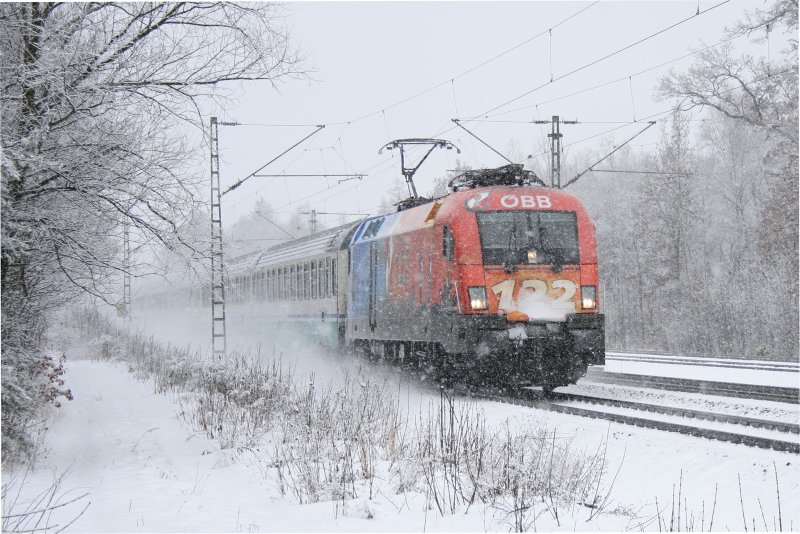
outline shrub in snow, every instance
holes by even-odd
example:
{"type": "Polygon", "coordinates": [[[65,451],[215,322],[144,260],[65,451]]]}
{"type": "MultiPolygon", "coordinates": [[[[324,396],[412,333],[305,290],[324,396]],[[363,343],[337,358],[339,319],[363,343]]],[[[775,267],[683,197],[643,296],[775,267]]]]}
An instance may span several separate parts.
{"type": "Polygon", "coordinates": [[[43,324],[40,316],[17,313],[4,306],[2,312],[2,463],[15,462],[26,458],[32,453],[36,433],[42,419],[41,410],[47,406],[60,406],[60,398],[71,400],[72,396],[63,379],[64,369],[64,357],[56,359],[44,350],[43,324]],[[21,323],[27,327],[21,328],[21,323]]]}
{"type": "Polygon", "coordinates": [[[266,364],[259,355],[233,354],[221,361],[203,360],[199,355],[116,329],[109,321],[96,332],[98,337],[111,336],[116,342],[104,341],[101,357],[124,360],[136,376],[152,382],[156,392],[174,394],[180,408],[179,417],[218,442],[223,449],[252,451],[261,461],[262,476],[273,479],[280,492],[302,503],[334,501],[336,513],[360,510],[345,503],[354,499],[371,499],[387,485],[396,493],[424,495],[428,505],[442,515],[465,511],[475,504],[487,507],[516,530],[531,528],[542,514],[549,514],[556,523],[579,504],[595,508],[602,505],[601,478],[605,469],[604,454],[584,455],[571,449],[569,439],[544,428],[512,429],[509,424],[493,432],[472,404],[458,402],[442,390],[439,403],[410,423],[385,384],[360,374],[346,376],[336,387],[318,383],[313,375],[301,383],[278,363],[266,364]]]}

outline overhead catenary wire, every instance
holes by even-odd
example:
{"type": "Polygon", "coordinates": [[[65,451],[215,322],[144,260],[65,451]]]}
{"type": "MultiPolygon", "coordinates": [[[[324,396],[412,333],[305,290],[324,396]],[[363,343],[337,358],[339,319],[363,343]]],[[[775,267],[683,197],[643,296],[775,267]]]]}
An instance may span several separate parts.
{"type": "Polygon", "coordinates": [[[463,129],[473,137],[479,141],[488,148],[497,154],[508,162],[514,164],[511,160],[491,146],[475,134],[466,128],[462,125],[460,123],[458,119],[452,119],[452,122],[456,124],[459,127],[463,129]]]}
{"type": "Polygon", "coordinates": [[[577,73],[627,50],[674,28],[688,21],[730,2],[730,0],[723,0],[723,1],[700,12],[683,19],[647,36],[625,46],[568,72],[538,86],[484,112],[474,115],[478,117],[486,115],[520,99],[548,85],[577,73]]]}
{"type": "Polygon", "coordinates": [[[589,167],[588,169],[580,173],[563,185],[563,189],[574,183],[580,178],[587,173],[592,171],[594,167],[612,155],[626,145],[631,141],[643,133],[652,126],[656,124],[656,121],[651,121],[647,126],[611,151],[589,167]]]}
{"type": "Polygon", "coordinates": [[[362,115],[349,121],[329,122],[328,125],[339,125],[347,123],[357,122],[372,117],[424,95],[469,74],[498,59],[555,29],[599,3],[598,0],[566,17],[546,30],[540,32],[520,43],[460,73],[415,94],[395,102],[378,110],[362,115]]]}
{"type": "MultiPolygon", "coordinates": [[[[631,124],[638,124],[663,115],[667,115],[682,111],[684,112],[696,106],[693,105],[688,108],[684,109],[680,107],[676,108],[671,107],[666,109],[640,118],[636,123],[632,122],[622,123],[624,126],[617,127],[571,143],[565,144],[564,147],[571,146],[606,134],[631,124]]],[[[772,77],[781,75],[794,70],[793,66],[776,72],[760,78],[754,78],[744,84],[751,84],[756,83],[772,77]]],[[[455,125],[450,127],[441,129],[433,136],[439,136],[455,129],[455,125]]],[[[473,119],[459,119],[465,122],[493,122],[486,119],[475,118],[473,119]]],[[[741,88],[737,86],[719,92],[720,95],[740,89],[741,88]]],[[[543,152],[534,157],[539,157],[549,152],[543,152]]],[[[690,121],[702,121],[705,119],[690,119],[690,121]]],[[[581,121],[582,123],[590,124],[593,122],[587,121],[581,121]]],[[[529,123],[533,121],[520,121],[525,123],[529,123]]],[[[616,122],[609,122],[613,124],[616,122]]]]}
{"type": "Polygon", "coordinates": [[[231,186],[226,189],[221,195],[222,196],[235,189],[241,186],[244,182],[293,149],[309,138],[325,128],[325,124],[321,125],[317,125],[315,130],[271,160],[254,171],[247,176],[237,181],[231,186]]]}
{"type": "Polygon", "coordinates": [[[618,173],[627,174],[641,174],[664,175],[671,175],[690,176],[690,174],[688,173],[669,171],[651,171],[633,170],[611,169],[592,169],[592,172],[618,173]]]}
{"type": "MultiPolygon", "coordinates": [[[[639,124],[661,116],[665,116],[676,112],[675,108],[670,107],[655,113],[640,118],[635,122],[601,121],[580,121],[584,124],[618,124],[620,125],[604,131],[563,145],[563,147],[570,147],[607,134],[634,124],[639,124]]],[[[390,169],[386,168],[375,174],[369,174],[369,172],[392,161],[388,159],[376,163],[362,172],[367,175],[364,181],[372,180],[390,169]]],[[[323,193],[337,186],[335,186],[321,190],[284,205],[281,208],[286,207],[323,193]]],[[[780,75],[793,70],[793,68],[787,68],[764,77],[753,79],[746,83],[752,84],[774,76],[780,75]]],[[[449,131],[454,130],[456,126],[447,127],[444,125],[431,137],[437,137],[449,131]]],[[[359,183],[355,185],[344,189],[339,192],[326,198],[326,199],[333,198],[351,190],[358,189],[359,183]]],[[[739,89],[734,87],[720,92],[722,94],[739,89]]],[[[531,159],[545,155],[549,152],[544,152],[531,157],[531,159]]],[[[692,122],[701,122],[706,119],[691,119],[692,122]]],[[[468,147],[463,142],[461,146],[468,147]]],[[[478,157],[474,154],[472,154],[474,159],[478,157]]],[[[532,121],[520,121],[527,123],[532,121]]],[[[677,111],[687,111],[678,109],[677,111]]],[[[649,146],[654,143],[648,143],[649,146]]]]}
{"type": "MultiPolygon", "coordinates": [[[[552,30],[565,23],[599,2],[594,2],[567,17],[558,23],[515,46],[505,51],[500,53],[485,61],[445,81],[435,85],[426,90],[388,106],[380,110],[349,121],[344,121],[330,124],[345,124],[345,131],[351,123],[379,113],[383,114],[387,137],[389,137],[388,124],[386,117],[386,110],[401,104],[437,88],[449,82],[454,85],[454,80],[466,75],[539,37],[546,33],[550,36],[552,44],[552,30]]],[[[689,19],[685,20],[675,24],[624,48],[559,77],[554,80],[561,79],[587,67],[614,55],[626,49],[636,45],[656,35],[668,30],[689,19]]],[[[233,189],[240,186],[243,181],[250,177],[248,176],[235,184],[223,193],[223,195],[233,189]]],[[[709,11],[720,5],[727,3],[730,0],[726,0],[693,16],[696,16],[709,11]]],[[[245,123],[244,124],[256,125],[259,123],[245,123]]],[[[301,125],[291,125],[295,127],[301,125]]],[[[552,77],[552,68],[551,70],[551,79],[552,77]]]]}
{"type": "MultiPolygon", "coordinates": [[[[386,110],[396,106],[397,105],[404,102],[409,100],[415,97],[411,97],[408,99],[404,99],[404,100],[383,108],[379,111],[384,113],[384,116],[386,111],[386,110]]],[[[451,88],[452,86],[454,90],[454,80],[461,75],[454,77],[453,77],[442,83],[451,83],[451,88]]],[[[309,196],[313,196],[317,194],[323,193],[329,190],[333,187],[337,187],[335,185],[319,191],[318,192],[311,195],[309,196]]],[[[342,123],[337,123],[339,124],[343,124],[344,128],[343,132],[346,131],[349,126],[351,121],[350,121],[342,123]]],[[[697,15],[704,13],[714,8],[727,2],[722,2],[722,3],[712,7],[700,13],[697,13],[697,15]]],[[[377,162],[373,167],[377,167],[387,162],[377,162]]],[[[698,52],[693,52],[690,54],[688,54],[684,56],[681,56],[681,58],[688,57],[698,52]]],[[[297,200],[291,203],[293,204],[302,200],[309,197],[304,197],[302,198],[297,200]]],[[[664,113],[666,112],[659,112],[659,113],[655,115],[659,115],[664,113]]],[[[385,173],[387,169],[383,170],[385,171],[381,171],[381,174],[385,173]]],[[[659,68],[657,66],[647,70],[651,70],[655,68],[659,68]]],[[[454,128],[450,127],[452,128],[447,129],[447,131],[450,131],[454,128]]],[[[477,65],[479,66],[477,66],[473,68],[478,68],[482,65],[477,65]]],[[[457,104],[454,97],[454,104],[458,105],[457,104]]],[[[569,143],[571,144],[565,146],[569,146],[576,143],[569,143]]],[[[348,188],[348,190],[352,190],[354,188],[348,188]]],[[[629,78],[634,75],[629,75],[628,78],[629,78]]],[[[566,98],[566,96],[562,97],[559,98],[566,98]]],[[[581,91],[585,93],[586,90],[581,91]]],[[[391,164],[391,160],[389,160],[390,165],[391,164]]],[[[659,66],[663,66],[664,64],[659,65],[659,66]]],[[[332,197],[325,197],[328,198],[334,198],[332,197]]],[[[386,123],[385,126],[389,126],[386,123]]],[[[587,7],[588,8],[584,8],[584,10],[589,8],[587,7]]],[[[665,29],[666,30],[662,30],[662,32],[667,30],[665,29]]],[[[336,123],[330,123],[333,124],[338,124],[336,123]]],[[[467,74],[465,73],[467,72],[463,73],[461,74],[467,74]]],[[[563,77],[564,76],[560,77],[559,78],[559,79],[563,77]]],[[[645,119],[639,119],[641,120],[639,121],[643,120],[645,119]]],[[[339,155],[341,157],[342,157],[340,153],[339,155]]],[[[610,82],[608,83],[612,83],[614,82],[610,82]]],[[[626,123],[624,124],[628,124],[630,123],[626,123]]],[[[436,134],[437,136],[440,134],[436,134]]],[[[597,136],[593,136],[591,137],[595,137],[597,136]]],[[[518,45],[521,46],[522,44],[518,45]]],[[[634,45],[629,45],[632,46],[634,45]]],[[[714,46],[716,45],[711,45],[714,46]]],[[[498,57],[500,56],[499,54],[498,57]]],[[[441,85],[440,83],[439,86],[441,85]]],[[[470,119],[465,119],[468,120],[470,119]]],[[[388,132],[388,127],[387,130],[388,132]]]]}
{"type": "Polygon", "coordinates": [[[296,239],[296,236],[295,236],[276,223],[265,216],[259,211],[255,209],[254,213],[286,234],[293,239],[296,239]]]}
{"type": "MultiPolygon", "coordinates": [[[[735,35],[735,36],[725,39],[713,44],[647,68],[615,79],[595,85],[570,93],[536,103],[495,113],[482,115],[484,118],[502,115],[533,108],[575,96],[617,83],[625,80],[660,68],[706,51],[710,49],[730,42],[744,36],[742,35],[735,35]]],[[[472,122],[481,118],[462,119],[462,120],[472,122]]]]}

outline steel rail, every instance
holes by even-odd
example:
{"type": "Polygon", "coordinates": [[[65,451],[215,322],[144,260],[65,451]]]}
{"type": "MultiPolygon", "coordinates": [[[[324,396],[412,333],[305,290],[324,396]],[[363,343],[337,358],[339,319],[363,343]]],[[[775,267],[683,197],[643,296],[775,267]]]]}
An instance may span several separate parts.
{"type": "Polygon", "coordinates": [[[617,399],[612,399],[578,394],[557,392],[552,395],[555,400],[559,400],[609,406],[674,416],[732,424],[755,428],[763,428],[787,433],[800,434],[800,424],[778,421],[696,410],[679,407],[657,405],[617,399]]]}
{"type": "Polygon", "coordinates": [[[753,363],[742,363],[734,361],[727,362],[706,360],[699,358],[695,358],[680,356],[655,356],[657,355],[646,356],[630,355],[618,353],[606,353],[606,361],[610,360],[622,362],[638,362],[654,364],[666,364],[681,365],[703,367],[713,367],[728,368],[750,370],[763,370],[773,372],[791,372],[798,373],[798,366],[795,364],[787,364],[768,362],[763,364],[753,363]]]}
{"type": "Polygon", "coordinates": [[[604,412],[557,404],[537,399],[530,399],[531,391],[524,391],[521,395],[509,396],[500,396],[478,392],[469,392],[471,397],[540,409],[565,414],[604,420],[639,427],[672,432],[720,441],[785,452],[800,454],[800,441],[785,441],[718,430],[704,428],[618,414],[604,412]]]}
{"type": "Polygon", "coordinates": [[[607,373],[589,367],[586,377],[587,381],[620,385],[629,385],[674,391],[731,397],[765,400],[794,404],[800,404],[800,390],[793,388],[730,383],[706,381],[668,377],[618,373],[607,373]]]}

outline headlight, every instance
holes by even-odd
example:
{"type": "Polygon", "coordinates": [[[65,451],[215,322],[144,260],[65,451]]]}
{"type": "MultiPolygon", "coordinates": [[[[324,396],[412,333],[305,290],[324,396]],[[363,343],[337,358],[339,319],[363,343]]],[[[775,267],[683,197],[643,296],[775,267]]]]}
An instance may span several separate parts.
{"type": "Polygon", "coordinates": [[[488,308],[488,303],[486,295],[486,290],[484,286],[475,286],[467,288],[469,295],[471,307],[474,310],[484,310],[488,308]]]}
{"type": "Polygon", "coordinates": [[[584,310],[596,308],[596,286],[581,286],[581,291],[582,307],[584,310]]]}
{"type": "Polygon", "coordinates": [[[534,249],[532,249],[527,252],[527,256],[528,262],[529,264],[533,264],[538,263],[538,256],[539,258],[538,250],[534,249]]]}

